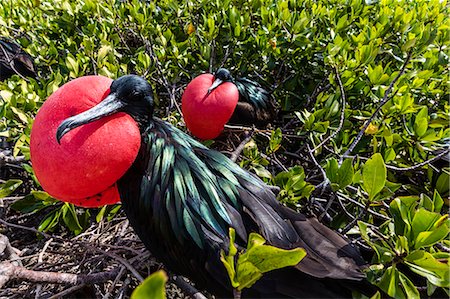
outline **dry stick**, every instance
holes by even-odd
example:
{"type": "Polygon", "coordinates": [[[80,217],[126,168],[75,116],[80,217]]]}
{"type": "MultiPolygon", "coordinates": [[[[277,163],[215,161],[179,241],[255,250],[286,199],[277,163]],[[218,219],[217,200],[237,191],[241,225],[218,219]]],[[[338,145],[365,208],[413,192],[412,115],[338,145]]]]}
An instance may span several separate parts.
{"type": "Polygon", "coordinates": [[[0,165],[5,164],[11,163],[12,164],[19,164],[25,161],[25,157],[24,156],[20,156],[14,157],[13,155],[9,155],[10,152],[8,151],[0,151],[0,165]]]}
{"type": "Polygon", "coordinates": [[[0,262],[0,289],[9,279],[20,279],[35,282],[41,282],[76,285],[81,284],[95,284],[104,282],[115,278],[119,271],[119,267],[109,271],[90,274],[74,274],[54,272],[41,271],[29,270],[23,267],[14,265],[8,261],[0,262]]]}
{"type": "Polygon", "coordinates": [[[22,263],[21,258],[17,253],[14,247],[10,244],[9,240],[5,235],[1,234],[0,235],[0,254],[5,254],[10,262],[17,266],[22,266],[22,263]]]}
{"type": "Polygon", "coordinates": [[[412,55],[412,49],[407,55],[407,57],[400,71],[390,84],[388,88],[385,92],[384,96],[381,102],[375,111],[371,116],[366,122],[363,127],[359,132],[357,136],[350,146],[339,159],[339,165],[343,164],[342,163],[344,158],[348,157],[353,150],[359,142],[364,134],[367,128],[381,109],[388,101],[390,99],[389,96],[395,84],[405,71],[407,65],[412,55]]]}
{"type": "Polygon", "coordinates": [[[240,154],[243,150],[246,144],[250,141],[253,136],[254,132],[252,131],[249,133],[246,132],[246,136],[243,141],[239,144],[237,148],[231,153],[230,158],[233,162],[236,162],[237,159],[240,154]]]}
{"type": "MultiPolygon", "coordinates": [[[[413,165],[409,167],[398,167],[388,164],[385,165],[387,169],[393,170],[396,171],[407,171],[414,170],[429,164],[439,159],[449,153],[450,153],[450,148],[448,148],[434,157],[420,163],[413,165]]],[[[353,158],[357,157],[362,160],[369,160],[369,158],[363,157],[357,155],[355,156],[346,156],[349,158],[353,158]]]]}
{"type": "Polygon", "coordinates": [[[87,245],[85,246],[90,247],[97,251],[102,253],[116,260],[122,264],[124,266],[125,266],[141,283],[144,279],[134,267],[125,259],[113,253],[96,248],[93,246],[87,245]]]}
{"type": "Polygon", "coordinates": [[[321,86],[325,83],[329,81],[328,80],[326,76],[315,88],[312,93],[310,97],[309,95],[306,105],[307,106],[309,106],[312,102],[316,100],[317,97],[321,92],[326,91],[333,86],[329,83],[325,84],[327,85],[321,86]]]}
{"type": "Polygon", "coordinates": [[[230,47],[228,47],[225,49],[225,53],[219,68],[222,68],[227,60],[231,52],[230,49],[230,47]]]}
{"type": "Polygon", "coordinates": [[[206,297],[198,290],[181,277],[176,275],[172,275],[170,280],[178,286],[183,292],[184,293],[191,297],[195,299],[206,299],[206,297]]]}
{"type": "Polygon", "coordinates": [[[81,285],[76,285],[66,289],[58,293],[53,295],[53,296],[46,298],[49,299],[58,299],[63,298],[63,297],[72,293],[86,286],[84,285],[86,284],[79,284],[81,285]]]}
{"type": "Polygon", "coordinates": [[[118,274],[111,285],[108,289],[106,293],[102,298],[103,299],[108,299],[114,289],[116,285],[119,281],[125,272],[126,268],[125,266],[121,266],[120,270],[118,274]]]}
{"type": "Polygon", "coordinates": [[[306,144],[307,148],[308,148],[308,152],[312,160],[316,167],[320,170],[322,175],[324,179],[324,183],[323,181],[319,186],[325,183],[326,184],[328,184],[329,180],[328,179],[325,171],[317,161],[314,156],[313,153],[313,152],[310,148],[309,144],[306,144]]]}
{"type": "MultiPolygon", "coordinates": [[[[115,259],[120,262],[123,266],[121,267],[126,267],[138,280],[142,282],[143,280],[142,276],[134,269],[129,262],[122,258],[116,255],[109,252],[104,251],[91,245],[81,241],[73,240],[75,242],[83,245],[92,249],[103,253],[115,259]]],[[[4,225],[16,228],[30,231],[39,234],[48,239],[52,238],[63,241],[69,241],[57,236],[53,236],[37,230],[37,229],[33,228],[10,223],[0,218],[0,223],[4,224],[4,225]]],[[[0,271],[0,289],[2,285],[2,276],[0,271]]],[[[120,268],[118,267],[115,272],[116,276],[119,274],[120,268]]],[[[196,299],[204,299],[201,297],[196,297],[196,299]]],[[[188,283],[179,282],[183,285],[188,283]]],[[[184,288],[179,285],[182,290],[184,288]]],[[[196,288],[191,286],[193,290],[196,288]]],[[[88,274],[83,276],[89,276],[88,274]]],[[[198,290],[197,293],[201,293],[198,290]]],[[[89,275],[94,275],[93,273],[89,275]]],[[[71,274],[74,275],[76,274],[71,274]]],[[[112,279],[115,277],[111,278],[112,279]]]]}
{"type": "MultiPolygon", "coordinates": [[[[119,262],[129,270],[138,280],[142,282],[143,278],[131,264],[123,258],[115,254],[103,250],[95,247],[90,244],[80,241],[73,240],[73,241],[91,249],[102,253],[118,261],[119,262]]],[[[23,226],[10,223],[2,219],[0,219],[0,223],[9,226],[26,230],[34,232],[40,234],[46,238],[50,239],[53,238],[61,241],[68,242],[70,242],[58,236],[52,236],[45,233],[37,230],[33,228],[23,226]]]]}
{"type": "Polygon", "coordinates": [[[420,163],[414,165],[410,167],[403,168],[401,167],[397,167],[390,165],[386,165],[386,168],[397,171],[407,171],[414,170],[421,167],[429,164],[439,159],[444,156],[450,152],[450,148],[440,153],[434,157],[430,159],[420,163]]]}
{"type": "MultiPolygon", "coordinates": [[[[38,265],[43,263],[43,255],[44,257],[45,252],[50,244],[53,240],[54,239],[50,239],[48,240],[47,240],[38,256],[38,265]]],[[[42,289],[42,285],[40,282],[36,287],[35,295],[35,299],[41,298],[40,297],[40,293],[42,289]]]]}
{"type": "MultiPolygon", "coordinates": [[[[338,191],[337,193],[338,197],[339,198],[337,199],[342,198],[360,207],[361,208],[365,208],[365,206],[359,202],[353,199],[338,191]]],[[[391,218],[372,210],[370,208],[366,211],[371,214],[383,220],[390,220],[391,218]]]]}
{"type": "Polygon", "coordinates": [[[370,205],[370,201],[368,201],[366,205],[365,205],[363,210],[359,213],[360,214],[349,223],[344,228],[341,232],[342,234],[346,234],[357,222],[359,220],[368,212],[370,205]]]}
{"type": "Polygon", "coordinates": [[[329,140],[333,138],[342,130],[344,122],[345,116],[346,97],[344,89],[337,67],[334,68],[334,69],[337,81],[340,89],[341,95],[341,112],[339,125],[337,129],[331,134],[316,146],[312,151],[313,152],[314,152],[323,145],[327,143],[329,140]]]}

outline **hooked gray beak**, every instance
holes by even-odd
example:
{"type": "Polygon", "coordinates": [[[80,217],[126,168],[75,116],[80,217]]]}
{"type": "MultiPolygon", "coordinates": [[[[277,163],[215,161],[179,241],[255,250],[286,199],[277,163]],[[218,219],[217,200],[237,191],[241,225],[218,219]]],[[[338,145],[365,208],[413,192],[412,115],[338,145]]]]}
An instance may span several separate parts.
{"type": "Polygon", "coordinates": [[[218,78],[215,79],[215,80],[209,89],[208,88],[207,95],[208,95],[221,84],[224,82],[224,81],[218,78]]]}
{"type": "Polygon", "coordinates": [[[60,141],[64,135],[73,129],[82,125],[90,123],[99,119],[113,114],[120,111],[125,105],[121,100],[117,98],[116,94],[113,93],[108,95],[104,100],[95,106],[90,109],[83,112],[79,114],[68,118],[63,121],[59,126],[56,133],[56,138],[59,145],[60,141]]]}

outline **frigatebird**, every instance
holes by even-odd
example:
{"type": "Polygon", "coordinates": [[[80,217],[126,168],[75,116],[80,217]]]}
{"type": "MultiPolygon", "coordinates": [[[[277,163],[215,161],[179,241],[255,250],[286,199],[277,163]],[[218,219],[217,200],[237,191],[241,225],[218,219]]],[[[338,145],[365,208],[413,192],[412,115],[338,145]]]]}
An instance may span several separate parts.
{"type": "Polygon", "coordinates": [[[235,124],[265,126],[276,117],[276,110],[274,100],[269,92],[256,82],[247,78],[239,77],[233,78],[229,70],[220,67],[215,73],[215,80],[209,90],[210,92],[219,87],[224,82],[230,82],[236,85],[239,93],[239,100],[233,113],[229,121],[230,124],[235,124]]]}
{"type": "MultiPolygon", "coordinates": [[[[109,122],[117,121],[125,113],[132,117],[139,128],[140,144],[136,159],[117,183],[122,205],[133,228],[150,252],[170,270],[191,279],[200,288],[205,289],[220,297],[232,297],[232,288],[225,269],[220,260],[220,250],[228,251],[229,242],[228,233],[230,227],[234,228],[237,235],[236,242],[239,249],[246,248],[248,233],[255,232],[261,234],[271,245],[286,249],[301,247],[308,253],[299,265],[269,272],[250,289],[243,290],[243,297],[260,298],[310,298],[351,297],[351,289],[365,283],[365,274],[361,271],[365,263],[358,251],[342,236],[317,221],[280,204],[269,186],[257,177],[244,170],[221,153],[210,149],[170,124],[153,116],[154,107],[151,85],[144,79],[135,75],[126,75],[115,80],[102,96],[103,100],[91,108],[73,116],[73,108],[65,106],[71,116],[60,123],[54,135],[47,138],[56,140],[65,151],[71,150],[71,144],[90,138],[85,134],[94,134],[109,122]],[[86,130],[82,128],[99,123],[86,130]]],[[[58,97],[70,97],[78,87],[82,95],[87,86],[72,84],[70,91],[64,90],[66,83],[58,97]]],[[[42,135],[32,133],[32,153],[47,145],[36,138],[42,135]]],[[[43,122],[37,117],[34,126],[40,126],[43,122]]],[[[97,99],[79,99],[98,103],[97,99]]],[[[56,107],[53,102],[44,109],[56,107]]],[[[95,151],[95,146],[88,145],[91,151],[95,151]]],[[[91,78],[80,82],[89,82],[95,80],[91,78]]],[[[83,184],[82,180],[73,179],[79,184],[83,184]]],[[[99,90],[94,97],[103,93],[99,90]]]]}
{"type": "Polygon", "coordinates": [[[193,135],[201,139],[212,139],[218,136],[223,129],[225,124],[263,127],[275,119],[277,113],[275,102],[271,94],[258,83],[247,78],[233,77],[229,71],[224,68],[219,68],[213,75],[209,74],[202,74],[191,81],[188,85],[182,97],[182,112],[187,126],[193,135]],[[207,90],[206,95],[204,91],[205,87],[207,90]]]}
{"type": "Polygon", "coordinates": [[[31,56],[27,53],[16,43],[3,37],[0,37],[0,82],[10,77],[15,74],[17,74],[23,77],[36,77],[36,74],[31,56]]]}

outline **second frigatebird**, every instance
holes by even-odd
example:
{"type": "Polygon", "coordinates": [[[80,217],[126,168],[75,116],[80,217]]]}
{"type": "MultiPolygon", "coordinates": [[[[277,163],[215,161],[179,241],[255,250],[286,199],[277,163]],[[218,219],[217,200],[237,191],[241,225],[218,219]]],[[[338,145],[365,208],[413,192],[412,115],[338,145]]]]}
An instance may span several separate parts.
{"type": "Polygon", "coordinates": [[[265,126],[273,120],[276,116],[276,105],[271,94],[256,82],[247,78],[233,77],[229,71],[225,68],[221,68],[216,71],[214,75],[208,74],[202,74],[192,80],[188,85],[182,97],[182,112],[187,126],[193,135],[201,139],[212,139],[217,137],[221,132],[225,124],[255,126],[260,127],[265,126]]]}
{"type": "MultiPolygon", "coordinates": [[[[132,117],[139,127],[141,144],[136,159],[117,183],[123,206],[131,225],[148,249],[173,272],[187,276],[200,288],[206,289],[219,297],[232,297],[232,289],[225,269],[220,260],[220,250],[228,251],[228,231],[231,226],[236,230],[238,248],[246,248],[248,233],[255,232],[261,234],[271,245],[286,249],[300,247],[306,249],[307,255],[297,266],[273,271],[268,273],[250,289],[244,290],[243,297],[260,298],[310,298],[351,297],[351,287],[364,283],[365,275],[360,271],[364,262],[358,251],[343,237],[320,223],[314,218],[309,218],[280,204],[271,190],[263,181],[244,170],[221,153],[211,150],[168,123],[153,116],[153,100],[151,85],[143,78],[128,74],[113,81],[109,89],[102,96],[103,101],[88,110],[65,119],[57,128],[56,140],[69,151],[72,142],[90,137],[82,134],[94,134],[98,127],[83,131],[74,129],[92,122],[101,122],[124,112],[132,117]],[[71,136],[65,141],[64,136],[70,132],[71,136]]],[[[71,96],[68,92],[61,91],[60,96],[71,96]]],[[[38,139],[31,144],[42,145],[38,139]]],[[[96,151],[94,146],[89,149],[96,151]]]]}
{"type": "Polygon", "coordinates": [[[31,56],[24,51],[19,45],[14,42],[3,37],[0,37],[0,82],[10,77],[15,74],[25,77],[36,77],[36,74],[31,56]]]}

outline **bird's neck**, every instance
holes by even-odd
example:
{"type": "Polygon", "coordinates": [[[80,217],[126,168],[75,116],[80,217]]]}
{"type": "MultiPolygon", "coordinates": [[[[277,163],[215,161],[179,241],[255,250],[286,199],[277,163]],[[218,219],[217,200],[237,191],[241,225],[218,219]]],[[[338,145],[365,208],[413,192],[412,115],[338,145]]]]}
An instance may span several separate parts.
{"type": "Polygon", "coordinates": [[[140,129],[141,134],[146,130],[153,121],[153,108],[149,109],[150,108],[138,107],[134,107],[132,112],[130,110],[130,114],[137,123],[140,129]]]}

